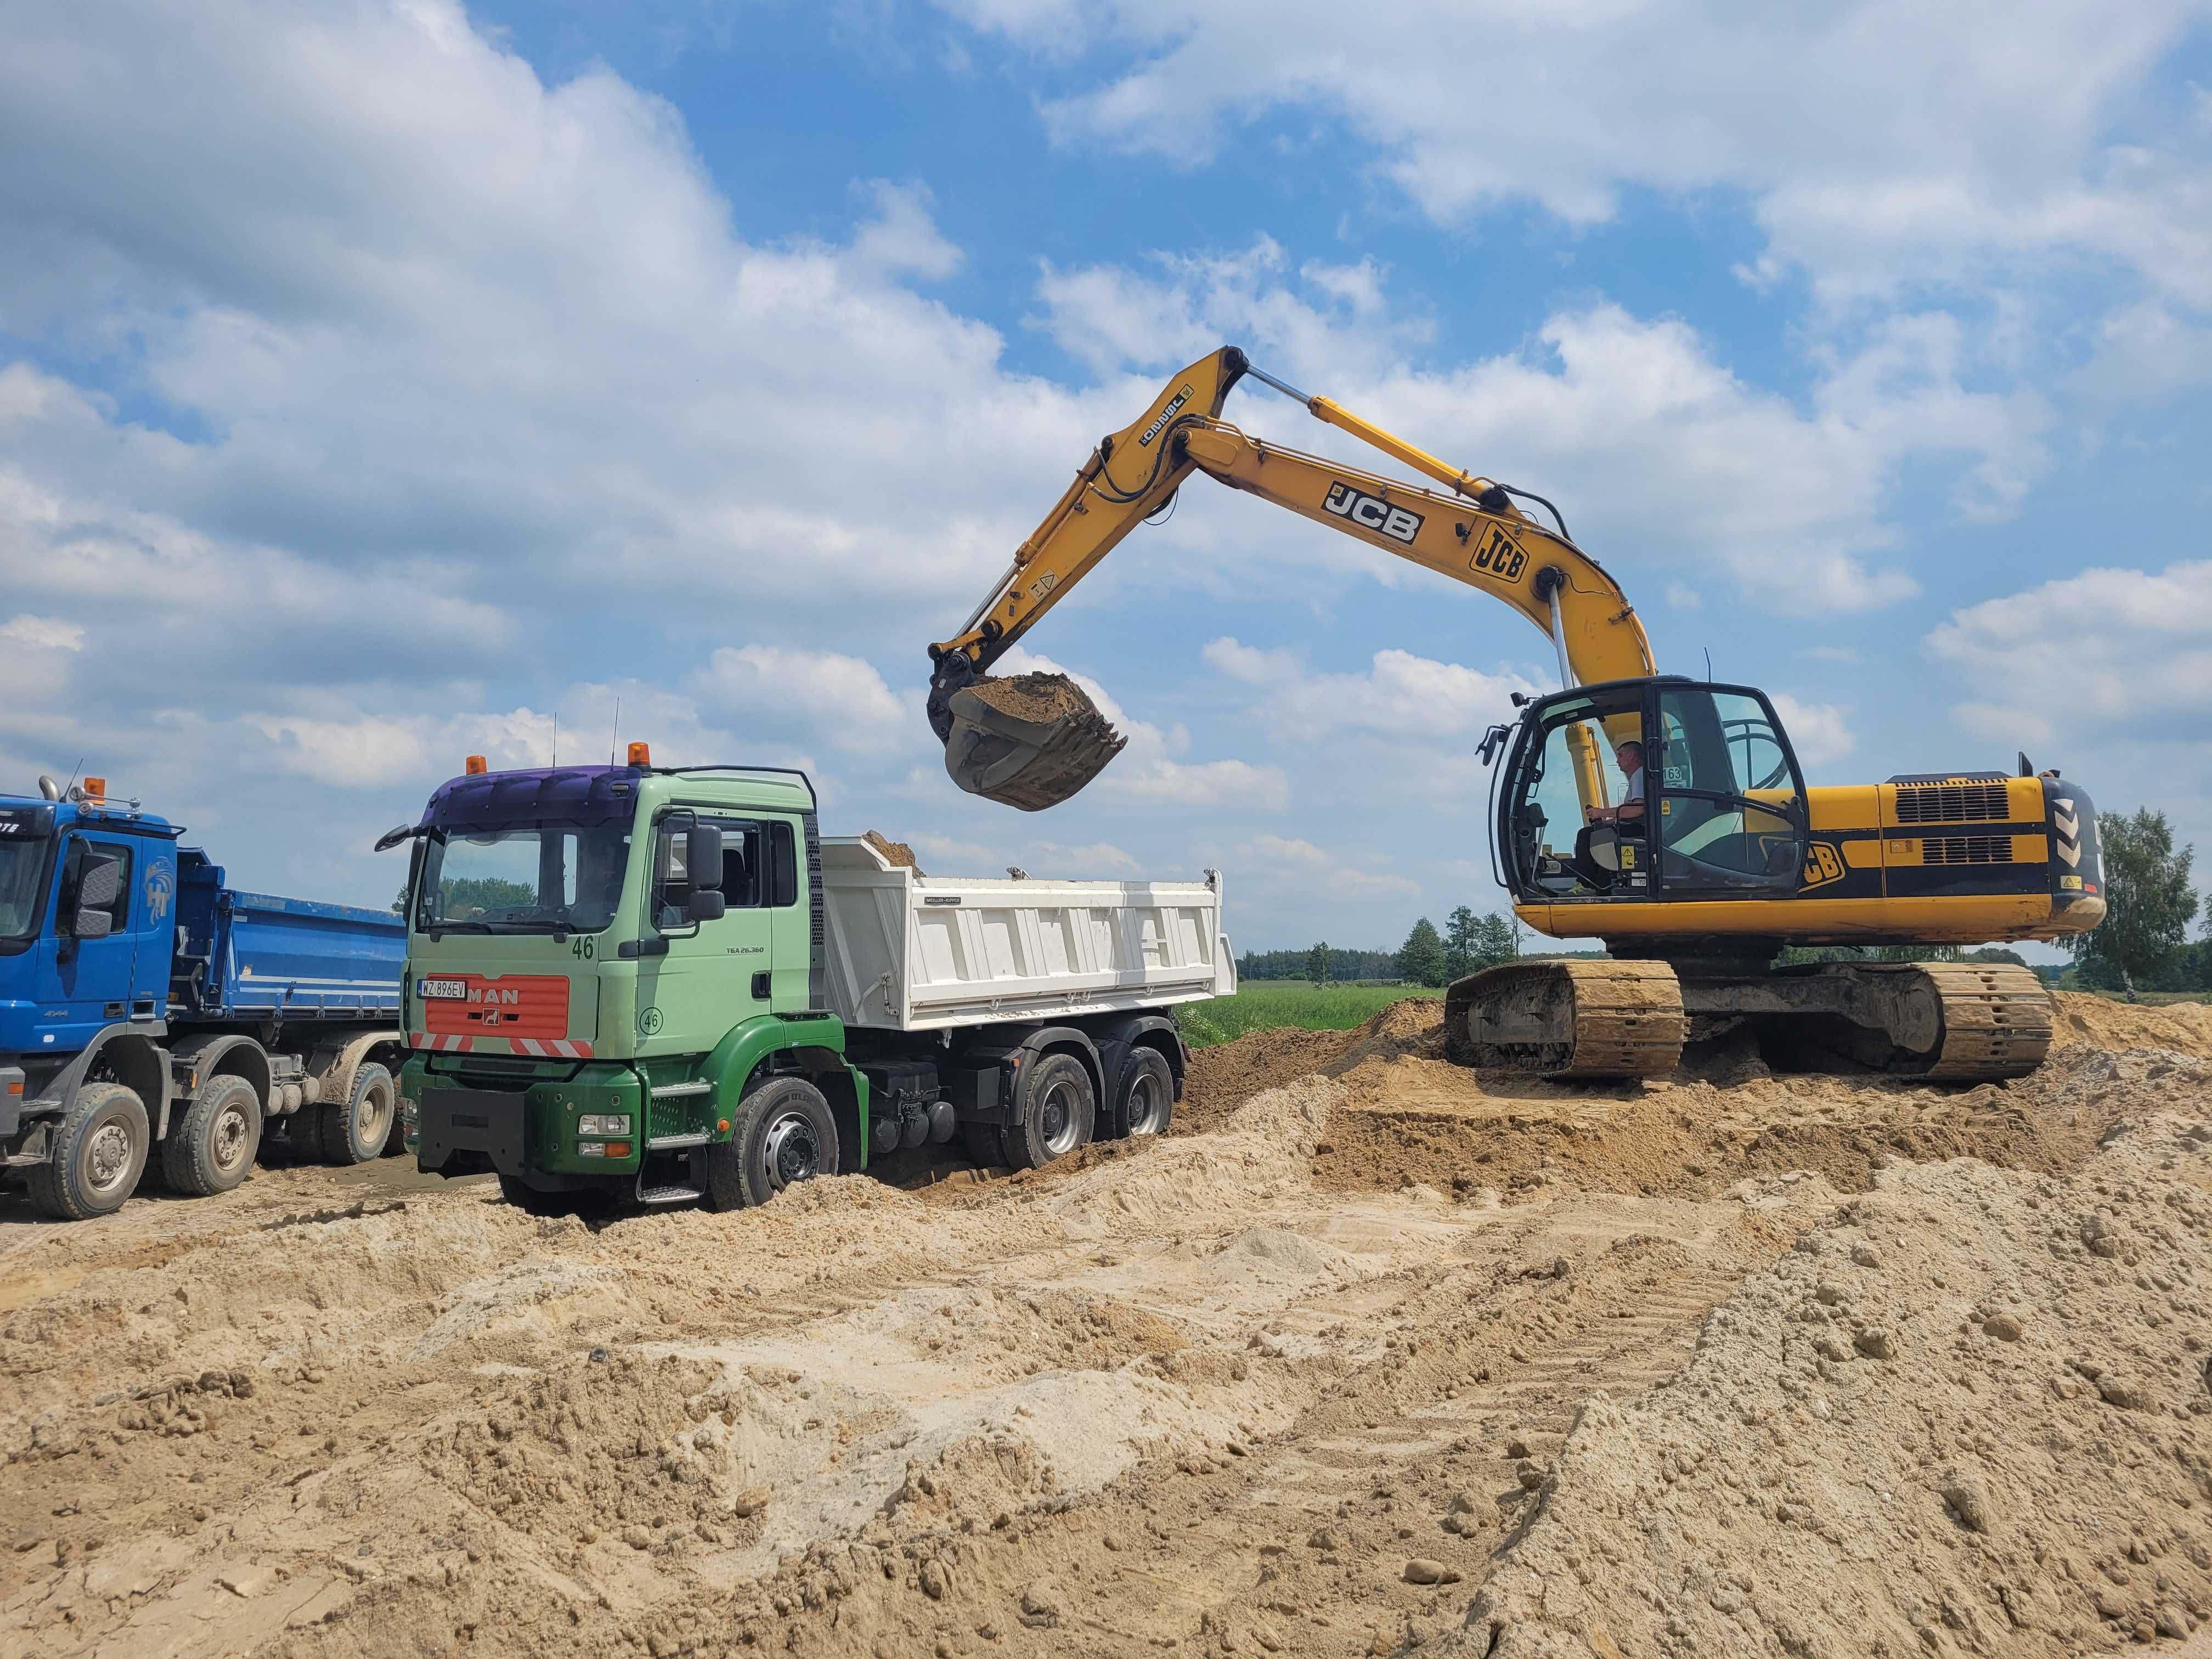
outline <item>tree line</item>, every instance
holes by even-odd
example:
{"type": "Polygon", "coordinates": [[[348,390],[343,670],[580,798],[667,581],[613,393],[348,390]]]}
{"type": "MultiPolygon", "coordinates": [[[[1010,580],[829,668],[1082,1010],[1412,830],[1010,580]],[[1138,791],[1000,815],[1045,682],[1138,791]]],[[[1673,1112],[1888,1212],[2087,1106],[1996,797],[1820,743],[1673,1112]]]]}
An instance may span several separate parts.
{"type": "Polygon", "coordinates": [[[1453,911],[1443,933],[1425,916],[1416,921],[1403,945],[1395,951],[1337,947],[1322,941],[1304,949],[1245,952],[1238,961],[1241,981],[1302,980],[1320,982],[1385,980],[1438,988],[1468,973],[1519,957],[1522,928],[1511,917],[1494,913],[1478,915],[1464,904],[1453,911]]]}

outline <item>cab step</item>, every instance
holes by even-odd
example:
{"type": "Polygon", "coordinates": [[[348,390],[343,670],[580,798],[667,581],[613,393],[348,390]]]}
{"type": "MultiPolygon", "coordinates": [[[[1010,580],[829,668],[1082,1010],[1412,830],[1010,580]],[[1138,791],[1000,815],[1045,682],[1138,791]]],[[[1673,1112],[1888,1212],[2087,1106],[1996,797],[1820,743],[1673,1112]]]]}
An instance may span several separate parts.
{"type": "Polygon", "coordinates": [[[639,1188],[636,1198],[641,1204],[659,1205],[680,1203],[704,1197],[703,1188],[688,1184],[671,1184],[639,1188]]]}

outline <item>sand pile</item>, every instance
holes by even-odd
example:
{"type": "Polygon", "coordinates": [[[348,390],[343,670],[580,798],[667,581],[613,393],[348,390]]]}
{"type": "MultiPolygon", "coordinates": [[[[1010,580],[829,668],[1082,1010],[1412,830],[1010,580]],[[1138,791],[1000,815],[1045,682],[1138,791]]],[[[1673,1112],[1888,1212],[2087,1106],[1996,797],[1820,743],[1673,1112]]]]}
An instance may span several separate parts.
{"type": "Polygon", "coordinates": [[[2184,1634],[2212,1614],[2212,1565],[2201,1518],[2212,1497],[2212,1395],[2204,1368],[2212,1322],[2212,1129],[2167,1118],[2126,1130],[2068,1179],[2047,1180],[1968,1161],[1899,1167],[1735,1294],[1707,1323],[1695,1361],[1675,1380],[1628,1405],[1593,1404],[1566,1441],[1528,1525],[1472,1606],[1459,1651],[1486,1655],[1777,1651],[1808,1655],[1966,1653],[2056,1656],[2184,1634]]]}
{"type": "Polygon", "coordinates": [[[484,1182],[409,1187],[386,1170],[269,1170],[217,1200],[135,1202],[103,1224],[0,1229],[0,1651],[36,1656],[542,1656],[1367,1654],[1466,1648],[1563,1652],[2076,1651],[2204,1616],[2205,1404],[2212,1134],[2159,1114],[2212,1119],[2212,1071],[2187,1017],[2143,1008],[2018,1083],[1947,1091],[1886,1079],[1708,1076],[1593,1091],[1475,1076],[1436,1058],[1435,1005],[1410,1003],[1346,1034],[1263,1034],[1228,1047],[1291,1076],[1256,1093],[1214,1049],[1211,1127],[1034,1171],[907,1193],[864,1176],[821,1181],[736,1216],[668,1210],[592,1227],[507,1210],[484,1182]]]}
{"type": "Polygon", "coordinates": [[[920,873],[914,851],[908,844],[890,840],[878,831],[870,829],[861,837],[885,859],[893,868],[914,868],[920,873]]]}

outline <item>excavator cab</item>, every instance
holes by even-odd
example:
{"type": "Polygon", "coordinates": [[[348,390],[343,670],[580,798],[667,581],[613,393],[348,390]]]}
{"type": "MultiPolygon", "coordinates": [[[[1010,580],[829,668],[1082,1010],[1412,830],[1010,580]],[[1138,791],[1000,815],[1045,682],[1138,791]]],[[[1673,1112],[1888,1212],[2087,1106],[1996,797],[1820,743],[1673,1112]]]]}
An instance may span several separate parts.
{"type": "Polygon", "coordinates": [[[1795,895],[1807,857],[1808,814],[1803,780],[1785,731],[1765,695],[1752,688],[1655,677],[1577,687],[1532,701],[1522,709],[1499,781],[1493,830],[1498,867],[1519,902],[1565,905],[1795,895]]]}

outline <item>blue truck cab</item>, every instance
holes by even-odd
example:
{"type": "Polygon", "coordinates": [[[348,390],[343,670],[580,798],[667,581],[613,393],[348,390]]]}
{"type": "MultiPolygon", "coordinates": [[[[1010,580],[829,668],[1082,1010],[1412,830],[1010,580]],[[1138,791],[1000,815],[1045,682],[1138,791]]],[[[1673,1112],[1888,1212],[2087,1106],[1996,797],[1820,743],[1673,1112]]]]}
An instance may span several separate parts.
{"type": "Polygon", "coordinates": [[[59,1218],[81,1218],[119,1208],[152,1164],[168,1187],[193,1194],[228,1190],[245,1179],[269,1130],[323,1162],[355,1163],[385,1152],[398,1115],[392,1071],[404,1056],[398,1024],[404,923],[392,913],[239,892],[200,849],[179,845],[183,829],[129,802],[108,799],[99,779],[65,793],[42,777],[39,797],[0,796],[0,1176],[24,1182],[40,1206],[59,1218]]]}

